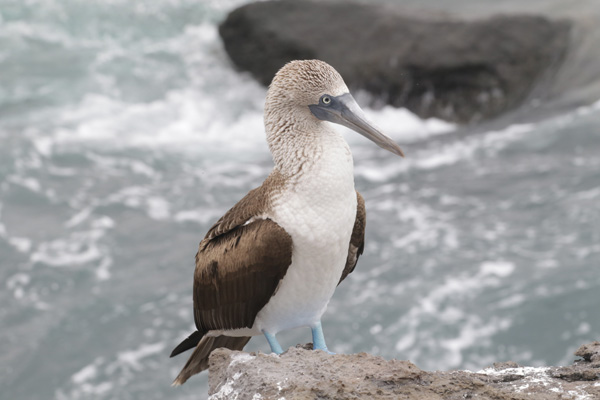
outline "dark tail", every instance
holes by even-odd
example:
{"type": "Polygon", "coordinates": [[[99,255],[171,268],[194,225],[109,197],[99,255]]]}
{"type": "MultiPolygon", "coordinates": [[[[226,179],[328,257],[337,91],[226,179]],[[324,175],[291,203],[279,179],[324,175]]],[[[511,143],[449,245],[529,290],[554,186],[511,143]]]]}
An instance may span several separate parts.
{"type": "Polygon", "coordinates": [[[170,355],[171,358],[181,353],[197,346],[201,339],[203,335],[198,331],[197,330],[179,344],[172,352],[170,355]]]}
{"type": "MultiPolygon", "coordinates": [[[[217,348],[224,347],[233,350],[242,350],[252,337],[233,337],[225,336],[209,337],[205,336],[200,338],[196,347],[185,365],[171,386],[179,386],[186,382],[190,377],[207,369],[208,369],[208,359],[211,352],[217,348]]],[[[186,347],[193,340],[192,337],[198,332],[195,332],[178,346],[173,352],[174,353],[187,342],[186,347]]]]}

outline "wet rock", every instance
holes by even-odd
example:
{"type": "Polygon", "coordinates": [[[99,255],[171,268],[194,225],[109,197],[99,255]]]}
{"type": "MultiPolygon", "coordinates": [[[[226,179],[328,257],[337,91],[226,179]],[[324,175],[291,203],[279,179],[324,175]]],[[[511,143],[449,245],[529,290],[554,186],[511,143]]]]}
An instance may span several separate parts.
{"type": "Polygon", "coordinates": [[[515,362],[509,361],[505,362],[497,362],[493,364],[493,368],[498,371],[499,371],[510,368],[517,368],[521,367],[520,365],[515,362]]]}
{"type": "Polygon", "coordinates": [[[577,356],[582,357],[585,361],[590,362],[600,367],[600,341],[596,341],[591,343],[582,345],[574,354],[577,356]]]}
{"type": "Polygon", "coordinates": [[[596,371],[592,369],[585,367],[577,365],[578,366],[561,367],[551,371],[549,373],[552,377],[565,380],[570,382],[581,381],[594,381],[600,379],[600,371],[596,371]]]}
{"type": "Polygon", "coordinates": [[[476,372],[463,371],[435,372],[423,371],[409,361],[388,360],[365,353],[346,355],[331,355],[300,346],[290,349],[280,356],[270,354],[237,352],[226,349],[215,349],[210,358],[209,380],[211,400],[235,398],[239,400],[274,399],[399,399],[467,399],[471,398],[503,400],[514,399],[541,400],[576,399],[587,400],[600,399],[600,369],[584,359],[569,367],[522,367],[510,362],[504,363],[476,372]]]}
{"type": "Polygon", "coordinates": [[[363,4],[344,2],[319,2],[311,0],[257,2],[243,6],[231,12],[219,28],[227,53],[238,67],[249,72],[265,85],[269,84],[276,71],[287,62],[294,59],[318,58],[330,63],[341,73],[352,91],[363,91],[374,106],[388,104],[409,109],[422,117],[436,117],[459,122],[468,122],[491,118],[519,105],[539,80],[549,79],[566,54],[571,24],[564,21],[552,21],[539,16],[500,15],[484,20],[468,21],[441,19],[433,15],[408,16],[389,5],[363,4]]]}

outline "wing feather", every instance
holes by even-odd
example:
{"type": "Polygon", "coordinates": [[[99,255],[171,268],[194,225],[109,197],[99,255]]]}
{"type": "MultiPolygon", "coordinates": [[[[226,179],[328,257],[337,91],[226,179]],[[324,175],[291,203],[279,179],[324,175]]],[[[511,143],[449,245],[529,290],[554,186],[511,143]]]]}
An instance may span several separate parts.
{"type": "Polygon", "coordinates": [[[357,213],[353,230],[351,237],[348,255],[345,268],[344,269],[338,285],[355,269],[358,259],[364,250],[364,242],[366,222],[366,211],[364,199],[361,194],[357,191],[357,213]]]}
{"type": "Polygon", "coordinates": [[[198,254],[194,282],[194,311],[196,324],[198,331],[223,330],[245,328],[251,328],[258,313],[266,304],[275,292],[280,281],[285,275],[292,259],[292,239],[279,225],[268,219],[259,219],[247,225],[238,227],[209,241],[198,254]]]}
{"type": "Polygon", "coordinates": [[[196,267],[194,277],[194,315],[197,328],[200,332],[207,332],[211,330],[225,330],[251,327],[258,312],[264,307],[276,290],[291,263],[292,255],[292,238],[275,222],[265,217],[269,208],[269,194],[281,184],[281,177],[276,173],[272,173],[263,185],[251,191],[212,226],[199,246],[199,250],[196,256],[196,267]]]}

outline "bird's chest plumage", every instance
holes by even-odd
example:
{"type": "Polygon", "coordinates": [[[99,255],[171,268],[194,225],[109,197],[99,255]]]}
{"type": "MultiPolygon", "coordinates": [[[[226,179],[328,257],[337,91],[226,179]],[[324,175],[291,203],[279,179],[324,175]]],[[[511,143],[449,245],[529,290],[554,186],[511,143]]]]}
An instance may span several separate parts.
{"type": "Polygon", "coordinates": [[[312,324],[320,319],[338,283],[346,263],[350,239],[356,216],[357,199],[354,187],[352,156],[344,141],[344,146],[340,146],[322,155],[317,164],[311,166],[304,176],[280,194],[274,204],[271,218],[281,226],[292,237],[293,245],[292,262],[277,292],[256,318],[259,328],[275,332],[293,327],[312,324]]]}

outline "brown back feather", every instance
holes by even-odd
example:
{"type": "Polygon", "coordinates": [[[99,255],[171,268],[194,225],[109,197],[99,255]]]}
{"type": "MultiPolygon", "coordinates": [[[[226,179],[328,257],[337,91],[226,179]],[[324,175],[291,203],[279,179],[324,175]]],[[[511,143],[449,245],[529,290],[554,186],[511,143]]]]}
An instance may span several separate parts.
{"type": "Polygon", "coordinates": [[[202,250],[207,243],[216,237],[228,232],[237,227],[241,226],[253,217],[259,217],[270,209],[270,194],[274,192],[281,191],[284,184],[284,179],[278,171],[274,170],[267,178],[260,187],[253,189],[219,219],[209,230],[200,244],[199,249],[202,250]]]}

